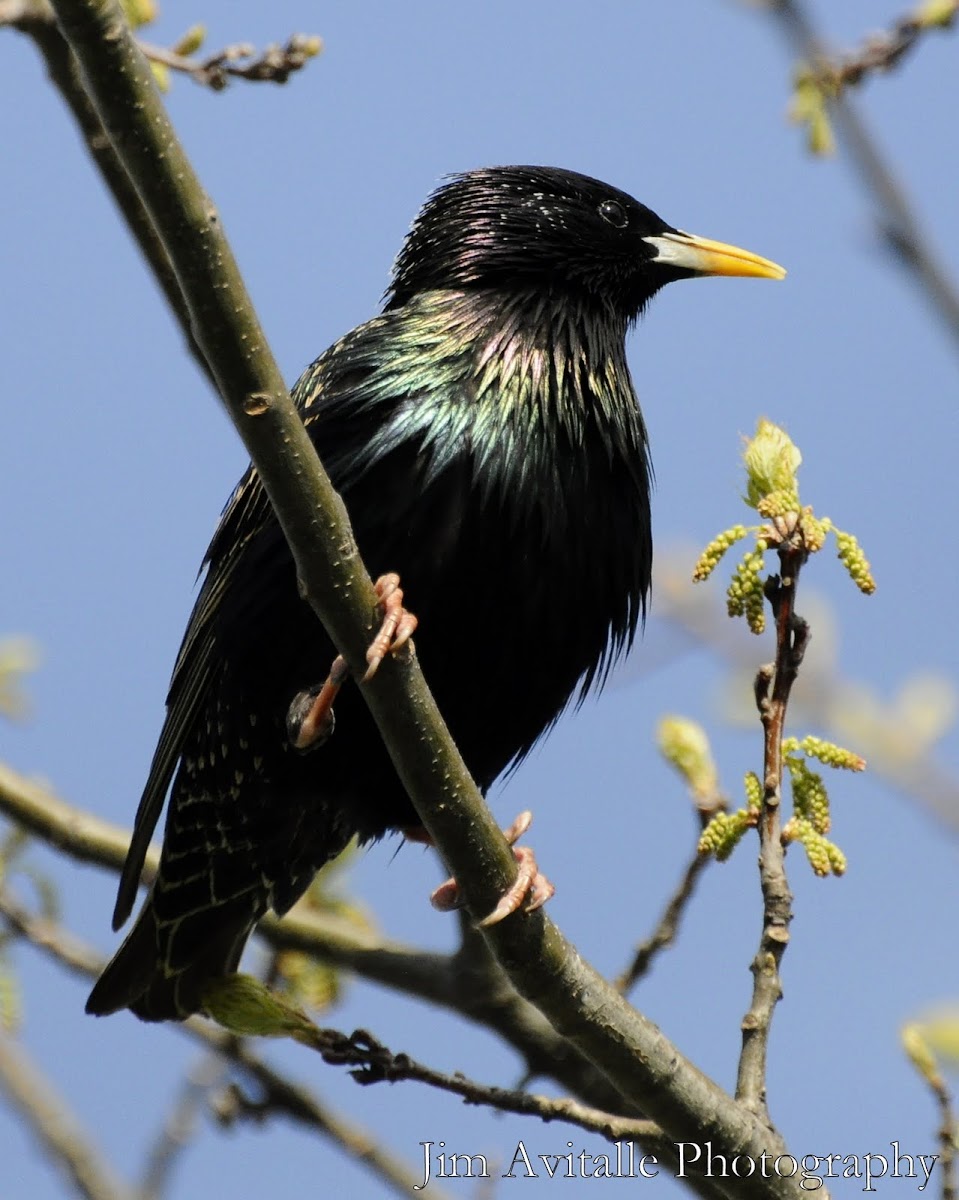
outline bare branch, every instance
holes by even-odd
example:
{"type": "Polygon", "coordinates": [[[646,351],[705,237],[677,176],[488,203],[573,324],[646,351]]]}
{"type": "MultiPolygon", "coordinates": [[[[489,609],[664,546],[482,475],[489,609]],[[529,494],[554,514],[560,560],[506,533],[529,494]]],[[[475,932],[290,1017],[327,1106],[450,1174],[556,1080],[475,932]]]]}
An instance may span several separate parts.
{"type": "Polygon", "coordinates": [[[147,59],[179,73],[186,74],[197,83],[217,91],[225,90],[231,77],[253,81],[266,81],[281,84],[287,82],[291,74],[303,68],[309,60],[319,54],[322,48],[322,40],[313,35],[293,34],[284,46],[270,45],[258,55],[254,46],[244,43],[233,45],[203,59],[186,56],[173,49],[157,46],[138,39],[139,47],[147,59]]]}
{"type": "MultiPolygon", "coordinates": [[[[180,1027],[193,1038],[221,1053],[258,1085],[266,1102],[258,1105],[258,1117],[276,1114],[284,1115],[311,1130],[328,1136],[350,1157],[367,1168],[385,1184],[402,1196],[411,1196],[419,1180],[416,1172],[411,1171],[382,1149],[377,1140],[360,1127],[349,1122],[321,1103],[314,1093],[279,1074],[248,1048],[246,1044],[200,1018],[192,1017],[180,1027]]],[[[438,1192],[436,1200],[448,1200],[446,1193],[438,1192]]]]}
{"type": "Polygon", "coordinates": [[[132,1200],[134,1191],[117,1180],[94,1146],[90,1135],[51,1083],[14,1039],[0,1032],[0,1087],[54,1162],[63,1170],[78,1193],[87,1200],[132,1200]]]}
{"type": "MultiPolygon", "coordinates": [[[[118,872],[122,867],[130,841],[130,833],[122,828],[63,802],[44,784],[27,778],[0,762],[0,810],[29,832],[78,861],[108,867],[118,872]]],[[[147,857],[149,872],[155,873],[159,860],[159,851],[153,850],[147,857]]]]}
{"type": "Polygon", "coordinates": [[[959,0],[943,0],[940,13],[935,21],[923,20],[919,14],[910,14],[899,18],[887,30],[869,35],[858,49],[851,53],[830,58],[820,58],[816,65],[816,72],[823,86],[838,95],[845,87],[859,85],[868,74],[888,71],[899,65],[902,60],[917,44],[921,36],[936,28],[944,28],[952,22],[959,9],[959,0]]]}
{"type": "Polygon", "coordinates": [[[941,1200],[959,1200],[959,1170],[957,1170],[957,1138],[959,1138],[959,1119],[954,1108],[951,1095],[945,1081],[940,1078],[933,1084],[930,1080],[930,1084],[940,1115],[940,1124],[937,1131],[940,1149],[940,1168],[942,1179],[941,1200]]]}
{"type": "Polygon", "coordinates": [[[929,1089],[940,1116],[940,1124],[937,1131],[940,1147],[939,1159],[941,1178],[941,1200],[956,1200],[959,1195],[959,1176],[957,1170],[957,1145],[959,1141],[959,1123],[950,1090],[940,1068],[936,1055],[929,1045],[928,1036],[929,1030],[924,1028],[924,1023],[909,1023],[902,1030],[903,1047],[921,1078],[929,1089]]]}
{"type": "Polygon", "coordinates": [[[700,875],[713,857],[699,852],[697,844],[677,888],[664,909],[651,935],[637,946],[631,963],[614,982],[614,986],[625,996],[648,971],[656,954],[672,944],[677,935],[682,918],[693,895],[700,875]]]}
{"type": "MultiPolygon", "coordinates": [[[[582,1111],[601,1111],[614,1120],[636,1121],[620,1093],[584,1058],[579,1050],[557,1033],[536,1008],[518,994],[490,952],[482,935],[464,922],[464,943],[455,956],[430,955],[382,939],[341,919],[298,907],[281,920],[270,916],[257,929],[273,946],[301,949],[355,970],[360,974],[454,1011],[498,1033],[524,1057],[528,1076],[548,1076],[589,1101],[582,1111]]],[[[52,796],[44,808],[43,790],[0,764],[0,809],[16,820],[24,813],[32,830],[79,859],[118,869],[123,861],[129,835],[116,827],[89,817],[52,796]],[[91,834],[97,826],[107,835],[101,847],[91,834]]],[[[98,976],[105,960],[55,922],[34,915],[0,885],[0,914],[13,930],[85,978],[98,976]]],[[[675,1154],[674,1141],[647,1133],[644,1145],[666,1164],[675,1154]]],[[[275,1094],[270,1090],[270,1106],[297,1117],[299,1102],[281,1086],[275,1094]]],[[[689,1176],[688,1185],[703,1197],[723,1196],[726,1190],[714,1180],[689,1176]]],[[[209,1024],[199,1020],[196,1027],[208,1032],[209,1024]]],[[[655,1125],[636,1126],[651,1131],[655,1125]]]]}
{"type": "MultiPolygon", "coordinates": [[[[361,1159],[406,1195],[417,1178],[381,1151],[371,1137],[324,1107],[309,1091],[281,1076],[231,1035],[200,1018],[192,1018],[178,1027],[242,1067],[262,1090],[259,1101],[243,1100],[237,1114],[264,1117],[277,1112],[333,1138],[348,1154],[361,1159]]],[[[406,1078],[417,1078],[470,1099],[509,1111],[533,1113],[545,1120],[563,1119],[603,1134],[610,1139],[640,1137],[659,1152],[664,1161],[673,1149],[652,1122],[625,1118],[570,1100],[554,1100],[514,1091],[473,1085],[475,1096],[467,1096],[457,1085],[456,1076],[446,1076],[414,1063],[406,1078]]],[[[88,979],[97,977],[105,960],[55,922],[33,915],[5,888],[0,885],[0,913],[13,931],[72,971],[88,979]]],[[[365,1058],[357,1049],[356,1064],[362,1067],[383,1063],[384,1049],[374,1042],[365,1058]]],[[[721,1194],[703,1181],[689,1180],[696,1193],[705,1196],[721,1194]]],[[[352,1041],[337,1034],[335,1045],[342,1052],[352,1041]]],[[[412,1063],[406,1056],[395,1056],[393,1067],[398,1071],[402,1062],[412,1063]]],[[[360,1082],[374,1082],[371,1077],[360,1082]]]]}
{"type": "Polygon", "coordinates": [[[404,1053],[394,1053],[365,1030],[357,1030],[348,1036],[336,1030],[316,1028],[316,1041],[312,1045],[330,1065],[351,1067],[350,1075],[361,1085],[414,1080],[461,1097],[469,1104],[480,1105],[515,1114],[536,1116],[544,1121],[563,1120],[613,1141],[620,1139],[662,1139],[662,1132],[652,1121],[629,1119],[588,1107],[568,1098],[556,1099],[523,1091],[486,1085],[469,1079],[460,1073],[448,1074],[426,1066],[404,1053]]]}
{"type": "MultiPolygon", "coordinates": [[[[200,1018],[192,1017],[179,1028],[209,1047],[217,1050],[257,1083],[268,1103],[261,1106],[259,1115],[281,1114],[330,1139],[348,1156],[371,1171],[383,1183],[402,1196],[410,1196],[418,1179],[417,1174],[381,1148],[380,1141],[361,1127],[347,1120],[325,1105],[307,1088],[291,1081],[276,1071],[238,1039],[200,1018]]],[[[442,1192],[437,1200],[448,1200],[442,1192]]]]}

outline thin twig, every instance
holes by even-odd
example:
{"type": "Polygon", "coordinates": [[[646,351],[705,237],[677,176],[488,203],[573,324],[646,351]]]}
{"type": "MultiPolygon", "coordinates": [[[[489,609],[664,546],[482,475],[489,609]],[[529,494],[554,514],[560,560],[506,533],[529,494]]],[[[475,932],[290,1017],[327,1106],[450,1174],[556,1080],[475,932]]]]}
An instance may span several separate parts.
{"type": "Polygon", "coordinates": [[[284,46],[270,45],[258,55],[254,46],[247,43],[235,44],[202,59],[187,56],[170,49],[138,40],[139,47],[147,59],[179,73],[186,74],[197,83],[217,91],[225,90],[231,77],[253,81],[266,81],[281,84],[319,53],[322,47],[321,39],[313,35],[293,34],[284,46]]]}
{"type": "MultiPolygon", "coordinates": [[[[895,258],[913,275],[954,340],[959,344],[959,292],[929,243],[902,187],[887,163],[866,124],[846,95],[841,94],[828,100],[839,135],[876,207],[878,228],[884,242],[895,258]]],[[[803,60],[814,65],[829,60],[819,35],[801,0],[769,0],[768,11],[777,19],[784,33],[803,60]]]]}
{"type": "Polygon", "coordinates": [[[649,970],[656,954],[673,943],[678,934],[681,921],[694,893],[699,876],[712,859],[712,855],[702,854],[699,849],[699,835],[715,815],[727,809],[727,799],[719,789],[717,776],[714,771],[705,772],[693,781],[686,770],[682,770],[695,805],[699,828],[692,856],[675,891],[663,911],[651,935],[637,946],[631,963],[615,981],[614,986],[625,996],[649,970]]]}
{"type": "Polygon", "coordinates": [[[940,1147],[940,1168],[942,1175],[941,1200],[959,1200],[959,1172],[957,1172],[957,1151],[956,1144],[959,1137],[959,1123],[947,1091],[940,1101],[941,1123],[938,1132],[940,1147]]]}
{"type": "Polygon", "coordinates": [[[568,1098],[557,1099],[523,1091],[481,1084],[459,1073],[448,1074],[422,1064],[405,1053],[394,1053],[365,1030],[357,1030],[348,1036],[331,1029],[317,1029],[317,1039],[312,1045],[328,1064],[349,1066],[351,1076],[361,1085],[408,1080],[414,1080],[462,1097],[466,1103],[489,1107],[502,1111],[535,1116],[546,1122],[563,1120],[613,1141],[625,1139],[645,1140],[662,1138],[662,1132],[653,1121],[624,1118],[588,1107],[568,1098]]]}
{"type": "Polygon", "coordinates": [[[672,944],[677,935],[682,918],[694,893],[700,875],[713,857],[700,853],[697,846],[685,869],[679,884],[663,911],[651,935],[637,946],[631,964],[614,980],[614,986],[625,996],[649,970],[655,956],[658,952],[672,944]]]}
{"type": "Polygon", "coordinates": [[[133,1190],[115,1178],[113,1171],[94,1146],[89,1131],[82,1127],[79,1119],[25,1051],[14,1039],[0,1032],[0,1086],[34,1135],[44,1147],[52,1162],[62,1169],[78,1194],[88,1200],[133,1200],[133,1190]]]}
{"type": "Polygon", "coordinates": [[[821,57],[816,64],[816,74],[822,84],[836,94],[846,87],[859,85],[868,74],[888,71],[897,66],[916,45],[922,35],[935,28],[942,29],[951,23],[959,9],[959,0],[946,0],[943,13],[936,23],[923,22],[914,13],[903,16],[894,21],[888,29],[867,36],[859,48],[850,53],[832,57],[821,57]]]}
{"type": "MultiPolygon", "coordinates": [[[[179,1027],[191,1037],[224,1055],[261,1089],[262,1099],[255,1115],[260,1119],[275,1115],[283,1115],[312,1131],[328,1136],[350,1157],[367,1168],[391,1189],[404,1196],[414,1195],[421,1174],[410,1170],[382,1148],[380,1142],[360,1127],[344,1119],[321,1103],[310,1090],[284,1077],[260,1058],[242,1041],[199,1018],[191,1017],[179,1027]]],[[[244,1115],[241,1109],[233,1112],[221,1108],[218,1115],[227,1125],[234,1117],[244,1115]]],[[[448,1193],[438,1192],[437,1200],[448,1200],[448,1193]]]]}
{"type": "MultiPolygon", "coordinates": [[[[303,1042],[320,1052],[325,1061],[335,1065],[355,1065],[352,1076],[363,1084],[412,1078],[463,1097],[464,1101],[524,1115],[537,1116],[544,1121],[563,1120],[600,1135],[612,1142],[640,1142],[653,1161],[676,1173],[682,1168],[685,1182],[690,1191],[701,1197],[721,1197],[725,1200],[738,1200],[745,1194],[737,1187],[715,1179],[710,1169],[701,1170],[679,1158],[677,1143],[669,1139],[655,1123],[647,1120],[627,1119],[580,1104],[568,1098],[558,1100],[515,1090],[488,1087],[467,1079],[460,1074],[450,1075],[435,1071],[411,1060],[408,1055],[395,1055],[365,1031],[356,1031],[350,1038],[336,1031],[316,1029],[316,1040],[303,1042]]],[[[267,1093],[265,1104],[253,1104],[238,1096],[233,1097],[236,1103],[246,1108],[248,1115],[257,1116],[274,1104],[276,1100],[267,1093]]]]}
{"type": "Polygon", "coordinates": [[[786,875],[781,812],[783,772],[782,742],[790,693],[795,682],[808,637],[808,626],[795,613],[795,596],[799,573],[807,552],[788,543],[779,548],[781,576],[768,579],[766,592],[774,613],[776,633],[776,658],[774,664],[760,669],[755,681],[755,694],[764,732],[763,801],[758,824],[760,843],[760,878],[763,901],[763,927],[758,951],[751,967],[754,979],[751,1005],[742,1022],[742,1048],[737,1075],[736,1098],[767,1123],[769,1118],[766,1102],[766,1059],[773,1010],[782,994],[780,963],[789,938],[792,899],[786,875]]]}
{"type": "MultiPolygon", "coordinates": [[[[391,1190],[405,1197],[415,1194],[415,1186],[421,1177],[382,1147],[381,1138],[373,1136],[360,1126],[347,1120],[325,1105],[307,1088],[290,1080],[272,1068],[242,1041],[200,1018],[192,1017],[178,1027],[190,1036],[222,1054],[258,1085],[267,1103],[260,1106],[259,1117],[283,1115],[311,1131],[328,1137],[344,1154],[366,1168],[391,1190]]],[[[436,1200],[447,1200],[446,1193],[440,1193],[436,1200]]],[[[220,1113],[229,1120],[228,1114],[220,1113]]]]}

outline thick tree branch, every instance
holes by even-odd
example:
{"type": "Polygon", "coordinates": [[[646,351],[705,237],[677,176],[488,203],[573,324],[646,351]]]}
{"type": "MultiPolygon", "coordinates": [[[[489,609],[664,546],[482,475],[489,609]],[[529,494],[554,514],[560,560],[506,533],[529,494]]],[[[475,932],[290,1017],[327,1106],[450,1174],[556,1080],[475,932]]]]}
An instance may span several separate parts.
{"type": "MultiPolygon", "coordinates": [[[[371,582],[361,564],[343,506],[321,468],[268,347],[213,206],[206,197],[170,126],[146,63],[125,26],[116,5],[104,0],[69,5],[65,1],[54,6],[82,64],[88,89],[115,147],[121,147],[124,164],[175,268],[194,334],[217,379],[219,391],[254,461],[293,550],[303,591],[352,665],[365,664],[365,649],[373,634],[377,603],[371,582]]],[[[478,911],[488,910],[515,875],[515,863],[453,747],[415,663],[390,661],[364,689],[408,789],[416,798],[443,797],[447,804],[432,804],[432,830],[438,842],[466,860],[463,883],[478,911]],[[455,837],[461,823],[449,810],[468,801],[480,833],[474,838],[455,837]]]]}
{"type": "MultiPolygon", "coordinates": [[[[195,337],[216,378],[221,395],[257,467],[296,560],[302,590],[351,666],[359,669],[374,631],[377,598],[360,562],[342,503],[322,470],[268,348],[217,216],[174,135],[146,64],[112,0],[55,0],[53,7],[81,67],[85,85],[167,251],[183,293],[195,337]]],[[[755,1157],[782,1150],[780,1138],[683,1058],[654,1025],[632,1009],[576,952],[542,912],[508,919],[489,931],[490,942],[514,983],[604,1073],[628,1101],[644,1110],[675,1140],[707,1140],[755,1157]]],[[[415,660],[390,662],[362,689],[399,774],[433,840],[460,884],[472,915],[486,914],[516,877],[516,862],[451,741],[415,660]]],[[[801,1196],[797,1182],[752,1178],[736,1183],[741,1197],[801,1196]]]]}

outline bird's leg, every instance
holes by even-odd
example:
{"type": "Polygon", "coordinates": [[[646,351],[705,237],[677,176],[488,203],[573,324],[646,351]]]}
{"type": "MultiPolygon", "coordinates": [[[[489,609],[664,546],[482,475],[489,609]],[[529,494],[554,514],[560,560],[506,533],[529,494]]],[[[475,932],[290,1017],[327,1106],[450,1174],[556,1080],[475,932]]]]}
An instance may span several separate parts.
{"type": "MultiPolygon", "coordinates": [[[[286,721],[289,740],[296,750],[308,751],[324,743],[332,734],[335,724],[333,704],[340,689],[350,672],[345,659],[339,654],[332,664],[328,678],[320,685],[301,691],[295,696],[288,709],[286,721]]],[[[387,653],[395,653],[408,643],[418,624],[417,618],[403,607],[403,594],[398,573],[389,573],[378,578],[374,585],[382,614],[381,626],[366,652],[368,667],[360,682],[367,682],[373,677],[387,653]]]]}
{"type": "Polygon", "coordinates": [[[335,726],[333,703],[343,683],[349,675],[349,668],[342,655],[338,655],[331,667],[328,677],[322,684],[300,692],[295,696],[288,709],[286,720],[288,738],[294,748],[303,752],[313,749],[327,741],[332,734],[335,726]]]}
{"type": "MultiPolygon", "coordinates": [[[[514,845],[532,823],[532,813],[527,810],[520,814],[503,833],[513,852],[518,865],[518,873],[515,882],[501,897],[494,909],[476,924],[481,928],[496,924],[525,904],[525,912],[533,912],[547,902],[555,893],[555,887],[539,870],[533,849],[514,845]]],[[[456,879],[452,877],[435,889],[430,898],[431,905],[440,911],[452,911],[464,905],[456,879]]],[[[428,832],[420,826],[402,830],[406,839],[432,846],[433,842],[428,832]]]]}

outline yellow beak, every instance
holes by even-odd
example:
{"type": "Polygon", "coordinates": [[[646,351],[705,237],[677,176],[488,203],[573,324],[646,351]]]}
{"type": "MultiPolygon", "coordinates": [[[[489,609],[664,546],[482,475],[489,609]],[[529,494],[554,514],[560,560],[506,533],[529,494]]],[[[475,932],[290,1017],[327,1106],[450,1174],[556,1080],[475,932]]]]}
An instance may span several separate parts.
{"type": "Polygon", "coordinates": [[[735,246],[677,231],[642,239],[658,251],[655,262],[691,271],[699,275],[715,275],[781,279],[786,275],[785,269],[771,261],[735,246]]]}

